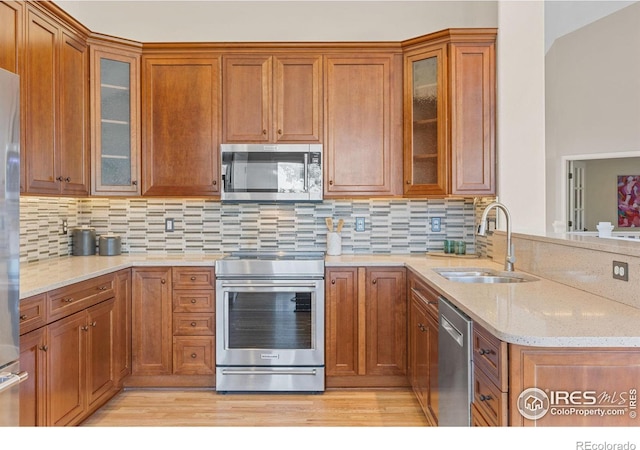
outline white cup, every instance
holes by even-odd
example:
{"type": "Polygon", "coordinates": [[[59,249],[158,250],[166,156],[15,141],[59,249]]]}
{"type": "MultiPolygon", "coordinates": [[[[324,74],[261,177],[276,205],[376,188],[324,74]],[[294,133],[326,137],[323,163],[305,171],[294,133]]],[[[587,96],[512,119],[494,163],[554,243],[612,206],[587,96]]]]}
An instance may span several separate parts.
{"type": "Polygon", "coordinates": [[[336,232],[328,232],[327,237],[327,255],[336,256],[341,255],[342,240],[340,234],[336,232]]]}

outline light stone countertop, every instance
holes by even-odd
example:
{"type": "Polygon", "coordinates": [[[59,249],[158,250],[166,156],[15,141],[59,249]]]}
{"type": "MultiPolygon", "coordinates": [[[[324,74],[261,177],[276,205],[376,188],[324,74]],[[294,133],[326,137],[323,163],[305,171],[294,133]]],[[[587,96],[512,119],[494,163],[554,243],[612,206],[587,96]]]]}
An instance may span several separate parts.
{"type": "MultiPolygon", "coordinates": [[[[488,259],[472,259],[415,255],[344,255],[326,257],[326,267],[355,266],[404,266],[414,271],[471,318],[503,341],[522,345],[552,347],[640,347],[640,310],[569,286],[537,277],[539,281],[509,284],[472,284],[452,282],[438,275],[433,269],[443,267],[473,267],[503,270],[503,266],[488,259]]],[[[126,268],[144,266],[213,266],[222,254],[205,255],[139,255],[66,257],[21,265],[21,298],[25,298],[70,284],[126,268]]]]}

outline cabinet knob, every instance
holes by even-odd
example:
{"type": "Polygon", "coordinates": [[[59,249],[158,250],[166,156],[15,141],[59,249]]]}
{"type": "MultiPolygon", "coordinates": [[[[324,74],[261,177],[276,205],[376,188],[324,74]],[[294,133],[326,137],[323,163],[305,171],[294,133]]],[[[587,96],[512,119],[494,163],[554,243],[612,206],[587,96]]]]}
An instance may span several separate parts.
{"type": "Polygon", "coordinates": [[[194,359],[197,358],[197,354],[195,353],[193,353],[189,356],[194,359]]]}
{"type": "Polygon", "coordinates": [[[69,183],[70,181],[71,183],[71,179],[70,177],[66,177],[65,180],[65,182],[69,183]]]}
{"type": "Polygon", "coordinates": [[[267,135],[267,130],[265,129],[264,128],[262,134],[265,135],[267,135]]]}
{"type": "Polygon", "coordinates": [[[329,180],[329,185],[333,185],[333,180],[329,180]]]}
{"type": "Polygon", "coordinates": [[[97,290],[103,291],[107,290],[107,287],[105,286],[101,286],[97,288],[99,289],[97,290]]]}
{"type": "Polygon", "coordinates": [[[96,327],[97,326],[97,322],[95,321],[94,320],[91,324],[92,327],[96,327]]]}
{"type": "Polygon", "coordinates": [[[48,347],[47,345],[43,345],[39,347],[39,350],[44,351],[48,351],[48,347]]]}
{"type": "Polygon", "coordinates": [[[410,180],[406,180],[406,184],[409,185],[411,184],[411,181],[410,180]]]}
{"type": "Polygon", "coordinates": [[[492,396],[488,395],[481,394],[479,397],[480,401],[487,401],[491,399],[491,397],[492,396]]]}
{"type": "Polygon", "coordinates": [[[165,279],[161,279],[161,284],[166,284],[166,280],[165,279]]]}
{"type": "Polygon", "coordinates": [[[87,331],[89,330],[89,326],[85,325],[86,326],[82,326],[81,329],[83,331],[87,331]]]}
{"type": "Polygon", "coordinates": [[[73,300],[73,298],[64,298],[63,297],[62,302],[67,303],[71,303],[73,300]]]}
{"type": "Polygon", "coordinates": [[[332,285],[335,285],[336,283],[335,279],[332,279],[331,282],[332,285]]]}
{"type": "Polygon", "coordinates": [[[282,135],[283,133],[282,129],[278,129],[277,132],[279,135],[282,135]]]}
{"type": "Polygon", "coordinates": [[[195,281],[196,279],[196,277],[195,276],[191,276],[190,279],[191,281],[195,281]]]}
{"type": "Polygon", "coordinates": [[[27,320],[28,318],[29,317],[25,314],[21,315],[19,316],[21,317],[19,317],[21,321],[27,320]]]}
{"type": "Polygon", "coordinates": [[[194,298],[192,300],[191,298],[191,303],[194,304],[198,301],[194,298]]]}
{"type": "Polygon", "coordinates": [[[487,355],[492,353],[493,352],[489,349],[482,349],[482,348],[478,351],[480,355],[487,355]]]}
{"type": "Polygon", "coordinates": [[[372,282],[372,284],[375,284],[373,285],[377,284],[377,279],[373,279],[372,282]]]}
{"type": "Polygon", "coordinates": [[[138,183],[137,180],[133,180],[131,184],[134,186],[137,186],[138,183]]]}
{"type": "Polygon", "coordinates": [[[217,180],[213,180],[212,182],[213,186],[216,186],[217,184],[217,180]]]}
{"type": "Polygon", "coordinates": [[[197,323],[196,325],[196,322],[192,322],[191,321],[190,326],[195,327],[196,327],[197,323]]]}

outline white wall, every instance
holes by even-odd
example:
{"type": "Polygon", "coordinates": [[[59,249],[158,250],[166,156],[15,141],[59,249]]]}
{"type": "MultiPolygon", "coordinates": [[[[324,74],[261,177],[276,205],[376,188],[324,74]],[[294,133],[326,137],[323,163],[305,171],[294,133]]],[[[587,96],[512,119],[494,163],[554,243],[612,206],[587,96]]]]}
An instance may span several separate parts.
{"type": "Polygon", "coordinates": [[[605,155],[638,153],[640,148],[640,3],[636,3],[558,39],[546,55],[546,107],[547,203],[548,227],[554,221],[564,222],[565,214],[562,192],[565,179],[563,160],[588,158],[569,158],[573,155],[605,155]]]}

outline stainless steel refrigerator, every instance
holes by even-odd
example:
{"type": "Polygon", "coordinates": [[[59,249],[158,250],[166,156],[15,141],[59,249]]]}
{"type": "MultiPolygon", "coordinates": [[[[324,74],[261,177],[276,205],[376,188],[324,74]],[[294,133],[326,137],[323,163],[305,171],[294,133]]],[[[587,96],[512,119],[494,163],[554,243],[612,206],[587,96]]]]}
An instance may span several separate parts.
{"type": "Polygon", "coordinates": [[[20,130],[19,111],[20,99],[19,78],[16,74],[0,69],[0,426],[19,426],[19,383],[27,377],[26,373],[20,371],[19,364],[19,199],[20,165],[20,130]]]}

